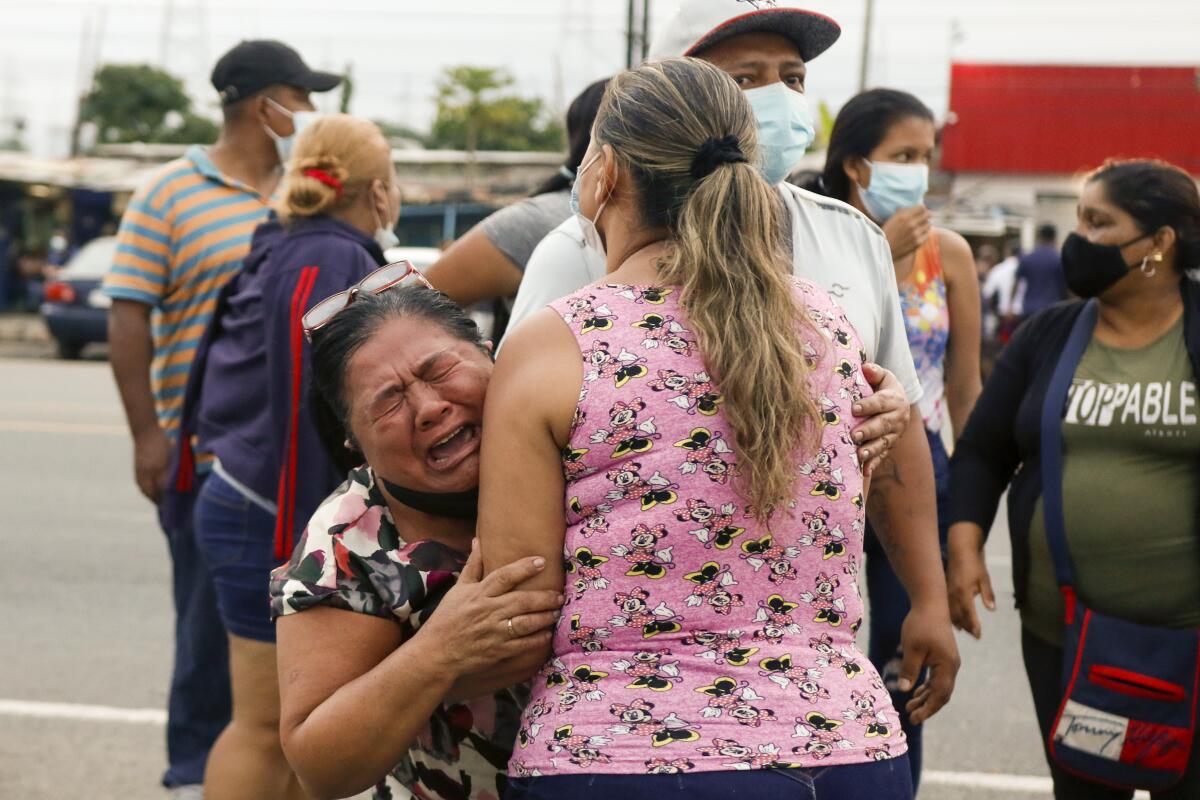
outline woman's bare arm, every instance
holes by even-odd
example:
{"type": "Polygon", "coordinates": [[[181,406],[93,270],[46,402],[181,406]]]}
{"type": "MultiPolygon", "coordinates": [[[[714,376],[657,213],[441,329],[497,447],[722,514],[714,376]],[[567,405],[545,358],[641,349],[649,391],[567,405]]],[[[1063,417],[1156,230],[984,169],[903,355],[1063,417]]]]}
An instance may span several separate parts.
{"type": "Polygon", "coordinates": [[[522,281],[522,272],[484,233],[481,227],[477,225],[465,234],[446,250],[438,260],[426,270],[426,276],[433,286],[448,295],[464,308],[484,300],[515,295],[522,281]]]}
{"type": "Polygon", "coordinates": [[[959,234],[939,229],[950,318],[950,336],[947,349],[945,368],[946,395],[954,436],[961,433],[982,390],[980,363],[981,339],[981,307],[980,294],[973,256],[967,242],[959,234]]]}
{"type": "MultiPolygon", "coordinates": [[[[562,549],[565,534],[564,483],[560,450],[566,441],[582,381],[582,361],[574,337],[553,311],[545,310],[529,318],[510,335],[491,380],[484,414],[478,535],[487,573],[524,556],[545,557],[548,567],[523,587],[563,591],[562,549]]],[[[540,656],[549,657],[549,641],[540,656]]]]}
{"type": "Polygon", "coordinates": [[[546,567],[531,558],[516,562],[480,581],[481,561],[476,551],[454,586],[418,632],[405,642],[398,622],[330,607],[316,607],[280,618],[276,624],[281,711],[281,739],[285,754],[308,794],[315,798],[340,798],[360,792],[377,783],[397,764],[445,698],[455,690],[455,682],[549,646],[549,627],[557,618],[561,597],[558,592],[512,590],[546,567]],[[510,618],[515,636],[508,632],[510,618]]]}

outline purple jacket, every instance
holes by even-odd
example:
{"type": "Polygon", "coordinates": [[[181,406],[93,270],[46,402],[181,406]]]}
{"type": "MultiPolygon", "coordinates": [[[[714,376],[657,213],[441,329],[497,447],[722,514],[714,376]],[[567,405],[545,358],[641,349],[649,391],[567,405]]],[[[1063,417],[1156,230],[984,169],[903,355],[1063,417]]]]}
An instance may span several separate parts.
{"type": "MultiPolygon", "coordinates": [[[[170,502],[190,506],[195,485],[190,447],[194,435],[198,452],[214,454],[227,474],[259,496],[276,503],[275,556],[282,559],[289,557],[294,541],[320,503],[344,479],[323,447],[309,408],[310,349],[299,322],[306,311],[328,296],[351,287],[386,261],[376,241],[342,222],[323,216],[284,224],[273,217],[258,227],[241,272],[221,291],[212,321],[200,343],[190,374],[183,409],[184,435],[179,436],[179,461],[170,502]]],[[[189,513],[181,506],[175,513],[189,513]]]]}

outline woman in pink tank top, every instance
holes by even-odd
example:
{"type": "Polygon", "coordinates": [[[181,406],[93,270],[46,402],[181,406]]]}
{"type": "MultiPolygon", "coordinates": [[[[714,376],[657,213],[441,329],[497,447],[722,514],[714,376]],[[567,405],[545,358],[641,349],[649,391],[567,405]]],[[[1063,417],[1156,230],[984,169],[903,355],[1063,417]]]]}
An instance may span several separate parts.
{"type": "Polygon", "coordinates": [[[479,537],[488,570],[529,554],[547,557],[546,584],[562,587],[567,602],[517,735],[507,796],[513,798],[706,797],[912,798],[905,739],[880,678],[854,641],[864,613],[858,586],[866,486],[851,437],[854,403],[869,392],[858,336],[834,302],[817,286],[791,278],[774,194],[757,169],[756,119],[730,76],[699,60],[674,58],[615,77],[605,96],[577,184],[579,213],[590,243],[608,250],[608,278],[556,303],[514,330],[496,367],[485,410],[479,537]]]}

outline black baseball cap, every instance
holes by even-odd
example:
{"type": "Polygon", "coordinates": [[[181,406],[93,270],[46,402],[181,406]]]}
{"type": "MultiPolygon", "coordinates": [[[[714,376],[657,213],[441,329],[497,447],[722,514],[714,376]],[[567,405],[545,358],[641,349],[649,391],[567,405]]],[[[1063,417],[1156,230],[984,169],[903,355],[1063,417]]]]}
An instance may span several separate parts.
{"type": "Polygon", "coordinates": [[[311,91],[322,92],[331,90],[341,83],[342,77],[336,74],[312,70],[305,63],[296,50],[281,42],[272,40],[249,40],[240,42],[218,60],[211,73],[211,81],[221,97],[222,105],[229,105],[252,95],[272,85],[283,84],[311,91]]]}

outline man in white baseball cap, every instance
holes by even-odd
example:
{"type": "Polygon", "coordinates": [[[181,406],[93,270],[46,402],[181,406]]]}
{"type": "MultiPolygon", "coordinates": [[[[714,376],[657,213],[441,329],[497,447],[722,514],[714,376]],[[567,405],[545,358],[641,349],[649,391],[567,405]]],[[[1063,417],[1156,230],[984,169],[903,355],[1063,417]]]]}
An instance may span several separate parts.
{"type": "MultiPolygon", "coordinates": [[[[764,174],[777,187],[791,222],[794,272],[820,284],[835,297],[861,336],[869,357],[897,374],[913,404],[921,397],[902,323],[895,274],[887,241],[877,226],[847,205],[785,182],[814,138],[813,114],[804,92],[807,65],[837,40],[841,28],[829,17],[773,0],[685,0],[652,45],[651,61],[683,56],[699,57],[725,70],[741,85],[757,116],[764,174]]],[[[959,661],[948,626],[943,570],[937,555],[937,517],[931,457],[921,425],[908,425],[893,449],[891,463],[873,475],[869,503],[870,523],[915,609],[905,619],[902,608],[877,617],[871,612],[872,626],[905,623],[900,631],[901,651],[870,654],[885,681],[908,738],[908,753],[915,791],[922,764],[920,725],[948,699],[959,661]],[[917,687],[922,665],[931,667],[924,685],[917,687]]],[[[911,418],[920,420],[919,409],[913,405],[911,418]]]]}
{"type": "MultiPolygon", "coordinates": [[[[774,0],[684,0],[650,47],[650,61],[693,55],[724,69],[744,89],[757,117],[763,173],[777,188],[790,226],[794,272],[821,285],[837,300],[859,333],[868,359],[897,376],[910,405],[920,400],[921,390],[907,343],[890,249],[882,231],[861,213],[842,202],[801,189],[785,182],[814,138],[813,116],[804,92],[808,65],[838,39],[841,27],[826,16],[774,0]]],[[[884,439],[891,457],[873,473],[869,504],[871,522],[913,604],[902,633],[903,660],[896,683],[901,692],[912,692],[908,720],[918,725],[946,704],[960,663],[950,622],[939,548],[932,462],[924,430],[901,419],[884,439]],[[928,668],[928,678],[917,687],[922,668],[928,668]]],[[[530,257],[509,327],[548,303],[604,276],[603,255],[585,245],[579,222],[573,217],[547,236],[530,257]]],[[[862,441],[864,463],[879,454],[879,442],[862,441]]],[[[912,406],[910,418],[919,419],[919,410],[912,406]]]]}

